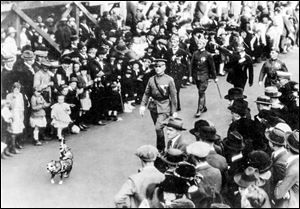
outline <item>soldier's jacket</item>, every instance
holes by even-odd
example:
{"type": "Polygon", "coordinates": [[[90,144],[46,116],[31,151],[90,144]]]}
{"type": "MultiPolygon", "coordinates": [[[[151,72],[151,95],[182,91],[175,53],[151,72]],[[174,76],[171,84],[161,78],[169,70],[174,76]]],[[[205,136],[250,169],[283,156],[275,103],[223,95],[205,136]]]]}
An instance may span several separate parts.
{"type": "Polygon", "coordinates": [[[176,111],[177,103],[176,93],[177,93],[175,86],[174,79],[171,77],[165,74],[159,76],[156,75],[151,77],[149,80],[144,93],[141,105],[146,107],[149,101],[150,97],[152,97],[156,106],[156,110],[150,110],[153,111],[157,111],[157,113],[171,113],[171,114],[176,111]],[[157,88],[155,83],[154,78],[156,78],[157,84],[158,86],[161,90],[164,95],[161,94],[157,88]]]}
{"type": "Polygon", "coordinates": [[[198,50],[193,54],[191,62],[192,72],[193,79],[199,81],[204,81],[208,79],[210,74],[214,80],[216,77],[216,73],[215,66],[213,58],[211,54],[205,50],[203,51],[198,50]]]}
{"type": "Polygon", "coordinates": [[[286,72],[288,71],[286,65],[281,61],[277,59],[278,60],[273,60],[269,59],[263,64],[259,77],[259,81],[263,81],[264,77],[267,76],[265,82],[265,86],[272,86],[277,84],[278,79],[276,71],[282,71],[286,72]]]}

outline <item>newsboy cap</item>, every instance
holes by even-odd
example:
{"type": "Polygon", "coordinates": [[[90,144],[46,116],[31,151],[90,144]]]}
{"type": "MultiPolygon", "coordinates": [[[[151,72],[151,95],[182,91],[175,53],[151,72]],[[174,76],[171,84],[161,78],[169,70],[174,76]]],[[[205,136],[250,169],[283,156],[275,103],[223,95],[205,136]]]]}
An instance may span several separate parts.
{"type": "Polygon", "coordinates": [[[158,151],[157,148],[152,145],[143,145],[137,149],[135,154],[142,160],[146,162],[154,162],[156,159],[158,155],[158,151]]]}

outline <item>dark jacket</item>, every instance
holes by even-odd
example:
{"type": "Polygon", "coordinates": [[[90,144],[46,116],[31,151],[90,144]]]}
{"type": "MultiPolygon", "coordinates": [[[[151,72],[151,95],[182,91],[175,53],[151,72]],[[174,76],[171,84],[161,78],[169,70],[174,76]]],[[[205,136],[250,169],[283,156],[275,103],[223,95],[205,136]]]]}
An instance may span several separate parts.
{"type": "Polygon", "coordinates": [[[205,50],[203,51],[198,50],[192,55],[191,66],[193,79],[196,81],[204,81],[208,80],[210,76],[214,79],[216,78],[216,73],[215,66],[213,58],[211,54],[205,50]]]}
{"type": "Polygon", "coordinates": [[[33,90],[34,74],[27,65],[26,66],[24,62],[20,62],[16,65],[14,65],[13,70],[13,82],[19,82],[22,86],[22,92],[26,95],[29,100],[33,94],[33,90]]]}

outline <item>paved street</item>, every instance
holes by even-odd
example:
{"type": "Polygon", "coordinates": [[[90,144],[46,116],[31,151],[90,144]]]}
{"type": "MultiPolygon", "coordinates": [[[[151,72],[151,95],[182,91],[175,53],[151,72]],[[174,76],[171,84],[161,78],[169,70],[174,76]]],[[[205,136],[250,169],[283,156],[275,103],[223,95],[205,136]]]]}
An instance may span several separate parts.
{"type": "MultiPolygon", "coordinates": [[[[66,179],[63,185],[53,184],[50,183],[50,176],[46,169],[46,165],[49,161],[58,159],[59,153],[59,142],[55,141],[50,142],[41,147],[36,147],[28,144],[22,153],[6,160],[1,160],[1,207],[113,207],[113,198],[116,193],[129,175],[136,172],[140,165],[138,158],[133,154],[137,147],[144,144],[155,144],[155,133],[149,112],[142,119],[138,113],[138,108],[132,113],[125,113],[120,115],[124,121],[114,122],[103,127],[97,126],[91,127],[87,132],[83,132],[77,135],[68,136],[66,143],[71,147],[74,155],[74,165],[69,179],[66,179]]],[[[207,92],[207,103],[208,111],[201,117],[214,122],[219,133],[224,139],[230,120],[230,113],[227,109],[227,100],[220,99],[214,82],[210,82],[207,92]]],[[[193,116],[195,114],[197,102],[197,93],[195,85],[182,89],[181,93],[182,109],[178,116],[183,118],[185,128],[191,129],[195,120],[193,116]]],[[[246,86],[245,92],[253,116],[257,113],[255,100],[258,95],[263,95],[263,87],[258,87],[258,76],[262,63],[255,65],[254,75],[255,79],[253,87],[246,86]]],[[[299,82],[299,52],[297,47],[294,51],[280,57],[286,64],[290,72],[293,72],[292,79],[299,82]]],[[[219,83],[223,98],[226,94],[231,85],[226,82],[226,77],[219,77],[219,83]]],[[[187,130],[184,134],[185,137],[193,137],[187,130]]]]}

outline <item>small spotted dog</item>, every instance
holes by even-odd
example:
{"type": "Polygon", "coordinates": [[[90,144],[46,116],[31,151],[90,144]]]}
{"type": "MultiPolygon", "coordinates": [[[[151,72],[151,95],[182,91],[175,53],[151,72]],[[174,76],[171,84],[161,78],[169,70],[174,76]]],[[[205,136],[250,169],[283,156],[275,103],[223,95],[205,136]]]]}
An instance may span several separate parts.
{"type": "Polygon", "coordinates": [[[55,183],[54,178],[58,173],[60,175],[60,179],[59,184],[62,184],[63,182],[63,178],[68,178],[70,173],[72,169],[73,163],[73,155],[71,151],[70,152],[70,147],[69,147],[62,141],[60,147],[60,157],[58,161],[53,161],[55,160],[50,161],[47,165],[47,169],[48,171],[51,175],[51,183],[53,184],[55,183]]]}

